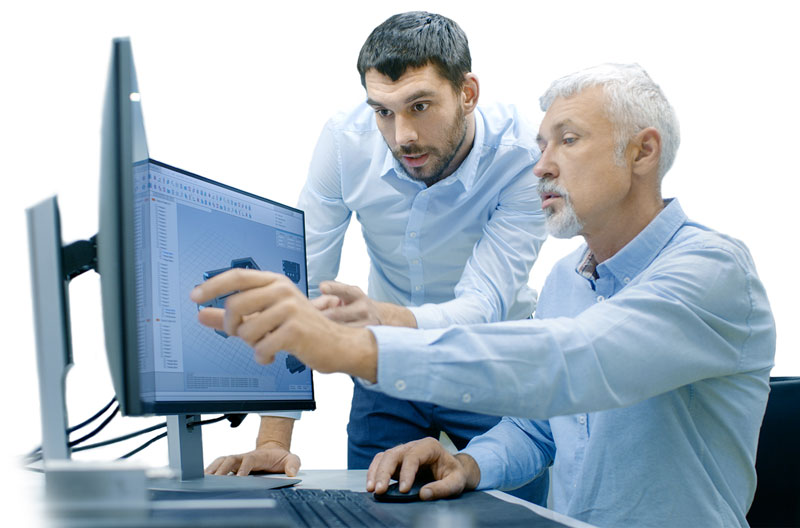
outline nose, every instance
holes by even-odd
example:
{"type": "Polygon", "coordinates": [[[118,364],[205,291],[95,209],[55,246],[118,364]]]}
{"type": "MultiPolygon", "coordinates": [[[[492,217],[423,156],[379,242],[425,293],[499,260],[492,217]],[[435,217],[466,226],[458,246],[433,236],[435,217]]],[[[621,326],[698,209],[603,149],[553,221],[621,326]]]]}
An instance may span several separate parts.
{"type": "Polygon", "coordinates": [[[545,149],[542,154],[539,160],[535,165],[533,169],[534,175],[539,178],[558,178],[558,169],[548,149],[545,149]]]}
{"type": "Polygon", "coordinates": [[[396,115],[395,118],[395,139],[397,144],[401,146],[407,146],[417,141],[418,137],[415,127],[413,125],[412,120],[404,116],[396,115]]]}

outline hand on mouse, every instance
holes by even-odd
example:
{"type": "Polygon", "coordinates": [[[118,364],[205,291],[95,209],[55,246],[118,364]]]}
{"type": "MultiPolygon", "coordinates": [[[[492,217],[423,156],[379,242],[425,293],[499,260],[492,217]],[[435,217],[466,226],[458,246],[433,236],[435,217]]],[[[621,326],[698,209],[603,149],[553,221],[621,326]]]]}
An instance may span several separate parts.
{"type": "Polygon", "coordinates": [[[407,492],[411,487],[420,468],[427,467],[435,481],[425,485],[420,491],[420,499],[431,500],[459,495],[464,491],[476,488],[480,480],[480,470],[476,462],[469,455],[463,454],[452,455],[434,438],[426,438],[401,445],[376,455],[368,469],[366,491],[379,494],[386,493],[391,477],[398,478],[400,492],[407,492]]]}

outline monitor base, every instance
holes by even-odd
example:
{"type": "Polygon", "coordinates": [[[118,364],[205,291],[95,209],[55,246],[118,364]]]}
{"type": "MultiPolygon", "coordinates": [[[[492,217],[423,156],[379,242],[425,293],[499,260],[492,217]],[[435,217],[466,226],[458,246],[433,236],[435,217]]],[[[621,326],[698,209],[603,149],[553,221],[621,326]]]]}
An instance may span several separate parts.
{"type": "Polygon", "coordinates": [[[147,485],[148,489],[155,491],[213,492],[228,491],[259,490],[275,489],[290,486],[299,483],[301,479],[281,477],[239,476],[229,476],[205,475],[204,477],[186,480],[164,478],[150,479],[147,485]]]}

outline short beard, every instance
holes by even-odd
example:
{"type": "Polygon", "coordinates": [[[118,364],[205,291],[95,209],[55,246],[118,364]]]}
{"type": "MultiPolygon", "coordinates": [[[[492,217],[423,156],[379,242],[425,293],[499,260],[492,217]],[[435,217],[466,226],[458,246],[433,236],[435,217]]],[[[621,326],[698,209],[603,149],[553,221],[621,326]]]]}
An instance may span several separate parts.
{"type": "Polygon", "coordinates": [[[546,226],[549,234],[556,238],[568,239],[581,234],[584,226],[576,214],[567,191],[550,180],[541,179],[537,187],[539,194],[550,193],[558,193],[564,201],[561,210],[556,213],[552,207],[545,208],[544,210],[546,217],[546,226]]]}
{"type": "MultiPolygon", "coordinates": [[[[440,150],[432,147],[427,149],[430,156],[439,158],[438,163],[430,168],[430,175],[426,176],[420,175],[404,167],[406,173],[413,179],[421,182],[429,187],[445,178],[444,174],[450,165],[465,141],[467,134],[467,124],[464,113],[462,108],[458,106],[458,110],[454,120],[448,128],[446,134],[447,142],[443,149],[448,154],[442,155],[440,150]]],[[[401,160],[403,155],[411,155],[419,153],[425,150],[425,146],[419,147],[415,145],[410,147],[396,147],[392,152],[396,159],[401,160]]]]}

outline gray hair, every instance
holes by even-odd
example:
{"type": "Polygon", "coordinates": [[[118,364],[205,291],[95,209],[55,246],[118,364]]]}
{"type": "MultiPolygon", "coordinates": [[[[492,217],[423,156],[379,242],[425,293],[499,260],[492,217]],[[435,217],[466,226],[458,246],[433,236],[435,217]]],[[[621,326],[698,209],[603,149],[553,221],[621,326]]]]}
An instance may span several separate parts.
{"type": "Polygon", "coordinates": [[[602,86],[607,102],[605,110],[614,128],[616,148],[616,157],[619,164],[624,163],[624,152],[631,139],[644,128],[653,127],[660,133],[662,141],[658,172],[659,183],[672,165],[680,142],[679,123],[672,107],[667,100],[660,88],[638,64],[608,64],[600,65],[570,74],[555,81],[540,99],[540,108],[545,112],[557,97],[569,97],[594,86],[602,86]]]}

